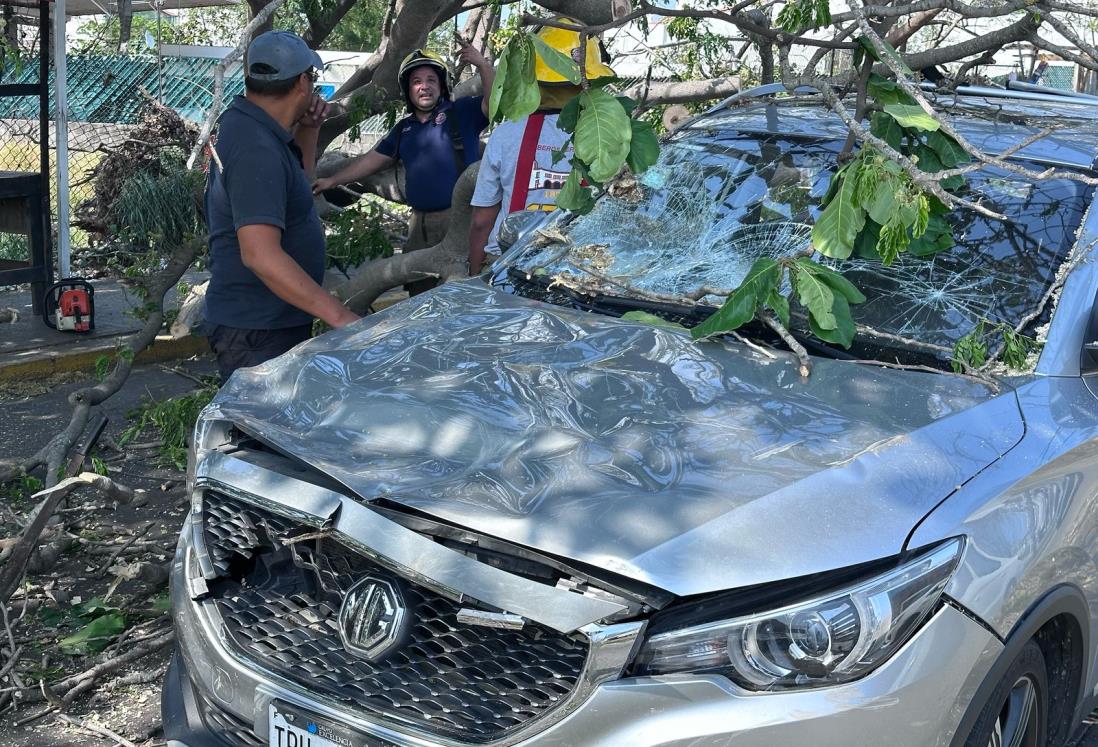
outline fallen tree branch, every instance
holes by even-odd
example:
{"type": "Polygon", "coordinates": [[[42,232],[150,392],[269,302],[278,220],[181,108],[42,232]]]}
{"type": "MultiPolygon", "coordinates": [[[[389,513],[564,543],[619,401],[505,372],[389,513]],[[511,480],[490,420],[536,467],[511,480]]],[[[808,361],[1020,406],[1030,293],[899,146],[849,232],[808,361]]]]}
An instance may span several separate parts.
{"type": "Polygon", "coordinates": [[[5,605],[18,586],[33,552],[47,523],[62,500],[73,491],[80,487],[90,486],[110,496],[121,503],[130,503],[135,495],[135,491],[108,478],[91,472],[85,472],[75,477],[68,478],[54,486],[38,492],[33,497],[40,500],[32,519],[24,530],[17,545],[13,548],[0,576],[0,606],[5,605]]]}

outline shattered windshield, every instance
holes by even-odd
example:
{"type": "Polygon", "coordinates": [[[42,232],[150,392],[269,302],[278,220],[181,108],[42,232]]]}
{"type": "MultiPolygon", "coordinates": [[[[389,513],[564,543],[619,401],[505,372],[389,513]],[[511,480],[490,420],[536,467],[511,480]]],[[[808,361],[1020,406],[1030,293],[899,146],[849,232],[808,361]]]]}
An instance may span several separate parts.
{"type": "MultiPolygon", "coordinates": [[[[664,144],[659,163],[640,176],[636,185],[620,186],[599,200],[593,211],[560,226],[562,241],[533,240],[510,259],[512,273],[543,281],[539,287],[596,288],[607,296],[644,299],[667,295],[698,297],[702,289],[734,289],[759,256],[788,256],[805,250],[842,143],[757,136],[716,137],[698,134],[664,144]]],[[[865,303],[851,308],[857,323],[889,336],[898,336],[944,360],[954,343],[981,323],[1016,325],[1035,311],[1071,246],[1088,201],[1089,187],[1064,178],[1030,182],[991,167],[971,176],[964,196],[1008,217],[1002,222],[968,210],[954,210],[950,215],[956,246],[928,257],[903,254],[888,268],[872,257],[827,262],[845,274],[868,297],[865,303]]],[[[807,329],[806,319],[794,316],[793,326],[807,329]]],[[[705,296],[715,307],[721,302],[718,296],[705,296]]]]}

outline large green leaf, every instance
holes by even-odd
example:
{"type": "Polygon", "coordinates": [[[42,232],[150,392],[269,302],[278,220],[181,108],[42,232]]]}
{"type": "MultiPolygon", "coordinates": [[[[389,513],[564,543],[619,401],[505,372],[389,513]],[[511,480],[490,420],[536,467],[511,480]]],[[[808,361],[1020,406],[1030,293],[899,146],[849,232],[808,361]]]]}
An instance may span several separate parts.
{"type": "Polygon", "coordinates": [[[798,263],[795,275],[794,287],[801,304],[807,308],[811,318],[821,329],[830,330],[836,329],[838,323],[833,313],[832,309],[835,304],[835,294],[830,286],[812,270],[803,266],[798,263]]]}
{"type": "Polygon", "coordinates": [[[940,161],[945,168],[953,168],[971,161],[971,156],[950,136],[940,131],[928,133],[925,141],[936,153],[940,161]]]}
{"type": "Polygon", "coordinates": [[[901,150],[903,135],[903,130],[897,122],[890,116],[882,112],[875,112],[872,117],[871,124],[871,133],[883,140],[896,150],[901,150]]]}
{"type": "Polygon", "coordinates": [[[570,82],[574,85],[579,85],[581,80],[579,66],[573,59],[550,46],[534,33],[530,38],[538,55],[547,66],[570,82]]]}
{"type": "Polygon", "coordinates": [[[641,173],[658,161],[660,147],[658,139],[651,126],[647,123],[636,120],[630,120],[632,128],[632,136],[629,151],[626,162],[631,172],[636,175],[641,173]]]}
{"type": "Polygon", "coordinates": [[[901,126],[924,131],[937,131],[940,127],[939,122],[927,113],[918,105],[896,103],[883,106],[885,112],[897,121],[901,126]]]}
{"type": "Polygon", "coordinates": [[[812,245],[823,255],[843,260],[851,255],[855,238],[864,225],[866,217],[865,210],[854,203],[855,181],[852,172],[846,172],[841,176],[842,182],[831,201],[823,211],[812,230],[812,245]]]}
{"type": "MultiPolygon", "coordinates": [[[[895,48],[887,40],[879,39],[880,43],[884,51],[884,56],[891,60],[898,69],[908,76],[914,75],[912,71],[895,48]]],[[[862,49],[874,59],[880,62],[885,62],[881,55],[878,54],[877,49],[869,39],[863,35],[855,39],[862,49]]]]}
{"type": "Polygon", "coordinates": [[[799,257],[795,262],[800,271],[807,272],[822,280],[834,291],[846,298],[849,303],[859,304],[865,302],[866,298],[858,288],[839,272],[805,257],[799,257]]]}
{"type": "Polygon", "coordinates": [[[533,46],[527,34],[516,34],[508,43],[502,57],[506,61],[504,78],[495,114],[509,120],[517,120],[534,112],[540,104],[540,91],[534,73],[534,55],[533,46]]]}
{"type": "Polygon", "coordinates": [[[574,132],[577,124],[580,110],[580,100],[578,95],[569,100],[561,110],[557,119],[557,124],[560,129],[570,134],[574,132]]]}
{"type": "Polygon", "coordinates": [[[489,119],[493,122],[501,121],[502,117],[499,111],[500,101],[508,76],[508,66],[506,53],[500,55],[496,68],[495,75],[489,95],[489,119]]]}
{"type": "Polygon", "coordinates": [[[872,199],[866,207],[869,217],[875,222],[882,225],[887,223],[896,207],[897,195],[895,179],[886,178],[879,181],[872,199]]]}
{"type": "Polygon", "coordinates": [[[613,178],[624,164],[629,153],[632,134],[630,119],[619,101],[603,89],[591,89],[580,93],[580,112],[574,135],[574,156],[588,165],[591,177],[595,181],[601,183],[613,178]]]}
{"type": "Polygon", "coordinates": [[[930,173],[936,173],[940,171],[944,168],[936,151],[925,145],[919,144],[914,150],[914,154],[917,158],[919,168],[924,171],[930,173]]]}
{"type": "Polygon", "coordinates": [[[781,265],[775,260],[766,257],[756,260],[740,285],[726,300],[720,309],[691,330],[692,337],[698,339],[734,330],[753,319],[760,304],[764,302],[779,285],[782,271],[781,265]]]}
{"type": "Polygon", "coordinates": [[[113,611],[97,617],[73,634],[59,641],[59,647],[62,652],[71,655],[94,653],[99,652],[106,648],[114,638],[125,630],[125,621],[123,615],[117,611],[113,611]]]}
{"type": "Polygon", "coordinates": [[[845,298],[836,294],[830,315],[835,319],[835,326],[832,330],[821,327],[816,316],[810,314],[810,328],[814,335],[827,342],[849,348],[853,341],[855,333],[855,325],[849,310],[849,306],[845,298]]]}
{"type": "Polygon", "coordinates": [[[764,301],[765,306],[772,310],[778,317],[784,326],[788,327],[790,323],[790,304],[788,298],[780,293],[779,288],[773,288],[764,301]]]}
{"type": "Polygon", "coordinates": [[[863,229],[859,233],[855,243],[854,254],[859,257],[865,259],[878,259],[879,257],[876,250],[876,246],[879,239],[880,225],[871,219],[868,219],[863,229]]]}
{"type": "Polygon", "coordinates": [[[590,211],[594,204],[594,200],[589,189],[582,185],[582,177],[578,169],[573,168],[557,196],[556,203],[559,208],[579,213],[585,213],[590,211]]]}

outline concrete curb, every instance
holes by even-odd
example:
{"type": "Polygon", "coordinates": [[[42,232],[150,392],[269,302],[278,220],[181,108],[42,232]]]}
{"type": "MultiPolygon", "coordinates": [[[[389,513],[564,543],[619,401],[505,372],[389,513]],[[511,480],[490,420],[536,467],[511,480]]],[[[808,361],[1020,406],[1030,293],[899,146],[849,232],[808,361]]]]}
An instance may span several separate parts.
{"type": "MultiPolygon", "coordinates": [[[[98,359],[105,355],[112,355],[117,348],[118,337],[83,341],[64,350],[40,349],[24,351],[13,356],[14,360],[0,362],[0,382],[15,381],[48,377],[59,373],[85,371],[94,371],[98,359]]],[[[171,361],[211,352],[205,337],[191,336],[175,339],[165,335],[155,337],[154,344],[137,355],[137,364],[171,361]]]]}

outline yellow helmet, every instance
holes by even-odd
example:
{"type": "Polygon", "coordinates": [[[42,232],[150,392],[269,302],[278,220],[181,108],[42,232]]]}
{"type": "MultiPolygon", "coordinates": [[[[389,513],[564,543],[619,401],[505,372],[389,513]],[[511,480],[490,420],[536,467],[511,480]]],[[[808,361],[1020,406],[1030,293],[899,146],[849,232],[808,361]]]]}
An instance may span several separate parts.
{"type": "MultiPolygon", "coordinates": [[[[574,60],[578,63],[579,32],[549,26],[541,28],[536,35],[549,46],[574,60]]],[[[586,44],[585,57],[585,72],[588,80],[615,76],[614,71],[602,61],[598,42],[593,38],[589,37],[586,44]]],[[[539,54],[535,57],[535,76],[538,82],[544,84],[559,84],[570,83],[567,79],[545,64],[539,54]]],[[[568,18],[560,18],[561,22],[579,25],[576,21],[568,18]]]]}
{"type": "Polygon", "coordinates": [[[411,109],[412,106],[408,92],[408,79],[412,70],[422,66],[430,66],[437,70],[442,91],[441,98],[449,98],[452,85],[451,72],[444,59],[441,55],[426,49],[416,49],[407,55],[401,63],[398,73],[398,81],[402,94],[411,109]]]}

